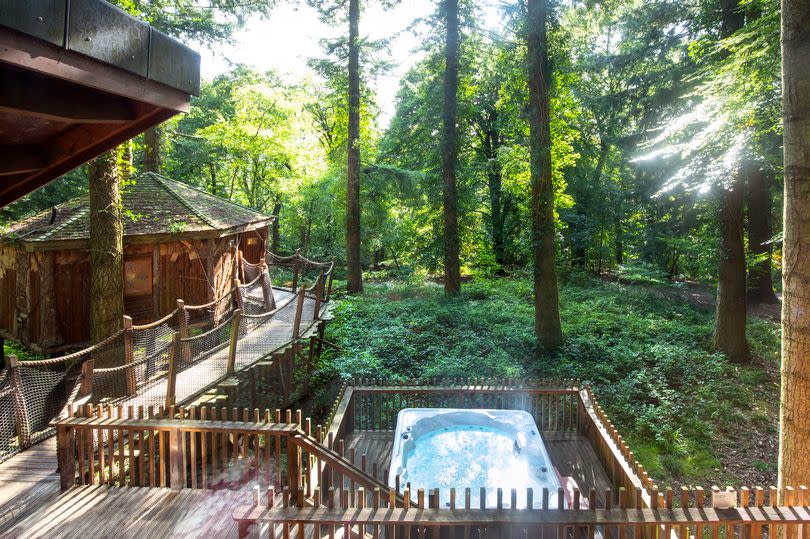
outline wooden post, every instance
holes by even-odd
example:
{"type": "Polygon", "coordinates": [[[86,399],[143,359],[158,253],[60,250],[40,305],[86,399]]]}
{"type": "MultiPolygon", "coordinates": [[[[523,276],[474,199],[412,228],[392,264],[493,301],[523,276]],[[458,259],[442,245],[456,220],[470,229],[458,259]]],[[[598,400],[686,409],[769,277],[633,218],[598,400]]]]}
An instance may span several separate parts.
{"type": "MultiPolygon", "coordinates": [[[[184,300],[177,298],[176,303],[178,311],[178,331],[181,340],[187,340],[189,336],[188,324],[189,320],[188,312],[185,307],[184,300]]],[[[181,342],[181,352],[184,363],[190,362],[191,358],[190,345],[186,342],[181,342]]]]}
{"type": "Polygon", "coordinates": [[[293,293],[296,292],[298,284],[299,277],[300,261],[300,248],[295,250],[295,257],[293,263],[293,278],[292,285],[291,289],[293,293]]]}
{"type": "Polygon", "coordinates": [[[322,301],[322,297],[324,292],[324,274],[322,270],[319,274],[317,282],[315,289],[315,300],[313,314],[313,320],[318,320],[320,317],[320,310],[322,301]]]}
{"type": "Polygon", "coordinates": [[[177,361],[177,357],[181,345],[179,332],[173,334],[173,343],[169,350],[168,363],[167,381],[165,405],[167,407],[175,405],[176,391],[177,361]]]}
{"type": "Polygon", "coordinates": [[[16,355],[9,355],[8,359],[10,382],[12,389],[13,405],[19,443],[21,448],[28,448],[31,444],[31,434],[28,419],[28,413],[27,404],[23,392],[23,388],[19,370],[20,364],[16,355]]]}
{"type": "Polygon", "coordinates": [[[63,491],[67,490],[75,484],[75,465],[73,435],[73,431],[70,427],[59,426],[57,429],[57,455],[58,467],[60,474],[60,489],[63,491]]]}
{"type": "Polygon", "coordinates": [[[180,429],[174,429],[169,432],[169,449],[170,471],[170,488],[175,489],[180,489],[185,488],[186,484],[185,477],[185,467],[183,463],[183,447],[182,440],[183,434],[180,429]]]}
{"type": "Polygon", "coordinates": [[[300,328],[300,324],[302,316],[303,309],[305,301],[305,287],[301,287],[300,292],[299,290],[293,329],[293,341],[297,340],[299,336],[300,328]]]}
{"type": "Polygon", "coordinates": [[[244,308],[244,302],[241,291],[240,287],[241,281],[238,279],[233,279],[233,290],[235,291],[237,298],[237,306],[240,310],[244,308]]]}
{"type": "Polygon", "coordinates": [[[333,283],[334,267],[336,260],[335,256],[332,259],[332,265],[331,270],[329,274],[327,290],[326,297],[326,302],[330,301],[332,290],[333,283]]]}
{"type": "Polygon", "coordinates": [[[233,374],[235,369],[235,364],[239,330],[241,318],[241,308],[234,311],[232,322],[232,326],[229,351],[227,367],[227,374],[233,374]]]}
{"type": "MultiPolygon", "coordinates": [[[[123,327],[124,331],[123,335],[124,349],[124,363],[128,365],[134,362],[133,338],[133,329],[132,331],[133,322],[131,316],[123,315],[123,327]]],[[[137,383],[134,369],[127,369],[126,373],[127,395],[131,396],[136,394],[137,389],[137,383]]]]}
{"type": "Polygon", "coordinates": [[[266,312],[276,308],[274,297],[272,293],[272,289],[267,266],[265,261],[262,261],[260,266],[261,276],[260,280],[262,289],[263,299],[263,305],[266,312]]]}
{"type": "Polygon", "coordinates": [[[89,359],[82,364],[81,369],[81,382],[79,392],[79,397],[85,397],[91,395],[93,390],[93,383],[94,359],[89,359]]]}

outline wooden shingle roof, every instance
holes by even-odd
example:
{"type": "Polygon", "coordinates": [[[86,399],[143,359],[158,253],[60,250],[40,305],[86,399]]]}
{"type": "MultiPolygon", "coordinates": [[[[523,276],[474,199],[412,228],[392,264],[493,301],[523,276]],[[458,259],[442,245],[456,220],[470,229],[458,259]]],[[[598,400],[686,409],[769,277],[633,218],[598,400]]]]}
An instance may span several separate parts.
{"type": "MultiPolygon", "coordinates": [[[[124,211],[124,243],[147,243],[181,239],[224,236],[262,227],[275,218],[184,184],[153,173],[144,173],[122,191],[122,204],[124,211]]],[[[1,242],[22,244],[27,250],[38,250],[86,247],[89,237],[89,195],[84,195],[16,223],[0,238],[1,242]]]]}

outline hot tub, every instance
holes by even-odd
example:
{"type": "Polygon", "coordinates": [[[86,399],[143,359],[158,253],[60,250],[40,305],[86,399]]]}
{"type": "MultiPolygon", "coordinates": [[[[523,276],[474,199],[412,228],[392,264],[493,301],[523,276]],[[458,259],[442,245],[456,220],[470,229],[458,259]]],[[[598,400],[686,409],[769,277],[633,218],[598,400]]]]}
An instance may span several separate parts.
{"type": "Polygon", "coordinates": [[[388,480],[389,487],[396,487],[396,476],[400,477],[401,489],[410,484],[413,499],[417,489],[440,489],[440,505],[449,506],[450,488],[456,488],[456,505],[463,508],[465,488],[471,488],[471,508],[480,508],[480,487],[487,488],[486,507],[496,507],[498,488],[503,488],[503,507],[510,507],[510,489],[517,488],[517,508],[526,508],[527,488],[533,488],[533,506],[540,507],[542,503],[542,488],[549,490],[549,507],[557,507],[557,494],[560,484],[534,419],[528,412],[517,410],[407,408],[399,411],[388,480]]]}

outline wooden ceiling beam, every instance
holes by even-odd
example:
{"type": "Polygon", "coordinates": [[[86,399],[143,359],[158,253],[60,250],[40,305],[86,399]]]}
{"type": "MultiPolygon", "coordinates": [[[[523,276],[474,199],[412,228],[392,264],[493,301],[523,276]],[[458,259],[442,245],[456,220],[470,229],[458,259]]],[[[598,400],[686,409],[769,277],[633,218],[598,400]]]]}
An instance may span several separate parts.
{"type": "Polygon", "coordinates": [[[54,79],[40,74],[27,72],[17,68],[0,64],[0,111],[4,111],[69,123],[122,123],[136,120],[136,107],[131,101],[58,79],[54,79]]]}
{"type": "Polygon", "coordinates": [[[137,120],[124,124],[84,124],[46,143],[49,150],[45,157],[46,168],[34,172],[15,182],[7,181],[0,175],[0,208],[49,182],[54,178],[68,172],[103,152],[106,148],[111,148],[132,138],[151,126],[159,124],[174,115],[175,111],[151,106],[148,111],[139,116],[137,120]]]}
{"type": "Polygon", "coordinates": [[[0,176],[8,176],[39,171],[45,167],[47,163],[45,158],[46,150],[33,146],[4,146],[0,145],[0,176]]]}

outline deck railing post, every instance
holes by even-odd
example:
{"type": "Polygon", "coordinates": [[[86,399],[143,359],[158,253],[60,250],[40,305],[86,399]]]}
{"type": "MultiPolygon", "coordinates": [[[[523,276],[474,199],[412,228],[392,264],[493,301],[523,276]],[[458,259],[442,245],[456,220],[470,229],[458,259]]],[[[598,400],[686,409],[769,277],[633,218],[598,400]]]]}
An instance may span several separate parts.
{"type": "Polygon", "coordinates": [[[241,283],[240,279],[233,279],[233,290],[235,291],[237,299],[237,309],[244,309],[244,300],[242,296],[241,283]]]}
{"type": "Polygon", "coordinates": [[[336,257],[333,257],[331,263],[331,268],[329,272],[328,284],[327,289],[326,298],[326,302],[330,301],[332,290],[333,282],[334,268],[336,261],[336,257]]]}
{"type": "Polygon", "coordinates": [[[189,323],[189,315],[183,299],[176,299],[178,322],[178,331],[182,343],[181,347],[182,353],[181,358],[182,356],[184,362],[189,362],[191,358],[190,345],[186,342],[182,342],[187,340],[189,336],[188,321],[189,323]]]}
{"type": "Polygon", "coordinates": [[[91,395],[93,390],[94,359],[89,359],[82,364],[81,369],[81,382],[78,397],[85,397],[91,395]]]}
{"type": "Polygon", "coordinates": [[[182,445],[183,433],[178,427],[169,431],[169,456],[170,488],[175,489],[180,489],[185,488],[186,484],[185,477],[185,467],[183,464],[183,449],[182,445]]]}
{"type": "Polygon", "coordinates": [[[293,327],[293,333],[292,340],[295,341],[298,339],[300,332],[300,324],[302,317],[303,309],[305,301],[305,296],[306,288],[302,286],[298,294],[296,310],[293,327]]]}
{"type": "Polygon", "coordinates": [[[227,367],[227,372],[229,375],[234,373],[235,369],[236,353],[237,349],[238,337],[242,311],[239,309],[235,310],[233,315],[228,358],[227,367]]]}
{"type": "Polygon", "coordinates": [[[324,274],[322,270],[320,271],[315,289],[315,300],[313,314],[313,320],[318,320],[320,317],[320,310],[322,301],[322,297],[324,292],[324,274]]]}
{"type": "MultiPolygon", "coordinates": [[[[133,335],[133,321],[130,316],[124,315],[123,318],[123,327],[124,331],[123,335],[124,353],[124,363],[128,365],[134,362],[133,335]]],[[[127,391],[127,395],[134,395],[137,390],[136,378],[134,369],[129,368],[125,371],[127,391]]]]}
{"type": "Polygon", "coordinates": [[[60,488],[63,492],[75,485],[75,464],[73,434],[73,429],[65,426],[57,426],[57,461],[60,474],[60,488]]]}
{"type": "Polygon", "coordinates": [[[293,263],[293,278],[291,290],[293,293],[296,292],[298,285],[300,265],[300,248],[295,250],[295,257],[293,263]]]}
{"type": "Polygon", "coordinates": [[[28,415],[27,404],[25,400],[20,372],[20,364],[16,355],[9,355],[8,360],[10,384],[12,388],[13,408],[19,444],[21,448],[28,448],[31,444],[31,437],[30,426],[28,420],[28,415]]]}
{"type": "Polygon", "coordinates": [[[173,340],[172,345],[169,349],[166,393],[165,406],[167,407],[175,405],[176,393],[177,361],[181,344],[179,331],[173,334],[173,340]]]}
{"type": "Polygon", "coordinates": [[[263,260],[260,266],[261,276],[260,281],[262,289],[264,309],[268,311],[276,308],[275,301],[273,294],[267,266],[266,262],[263,260]]]}

